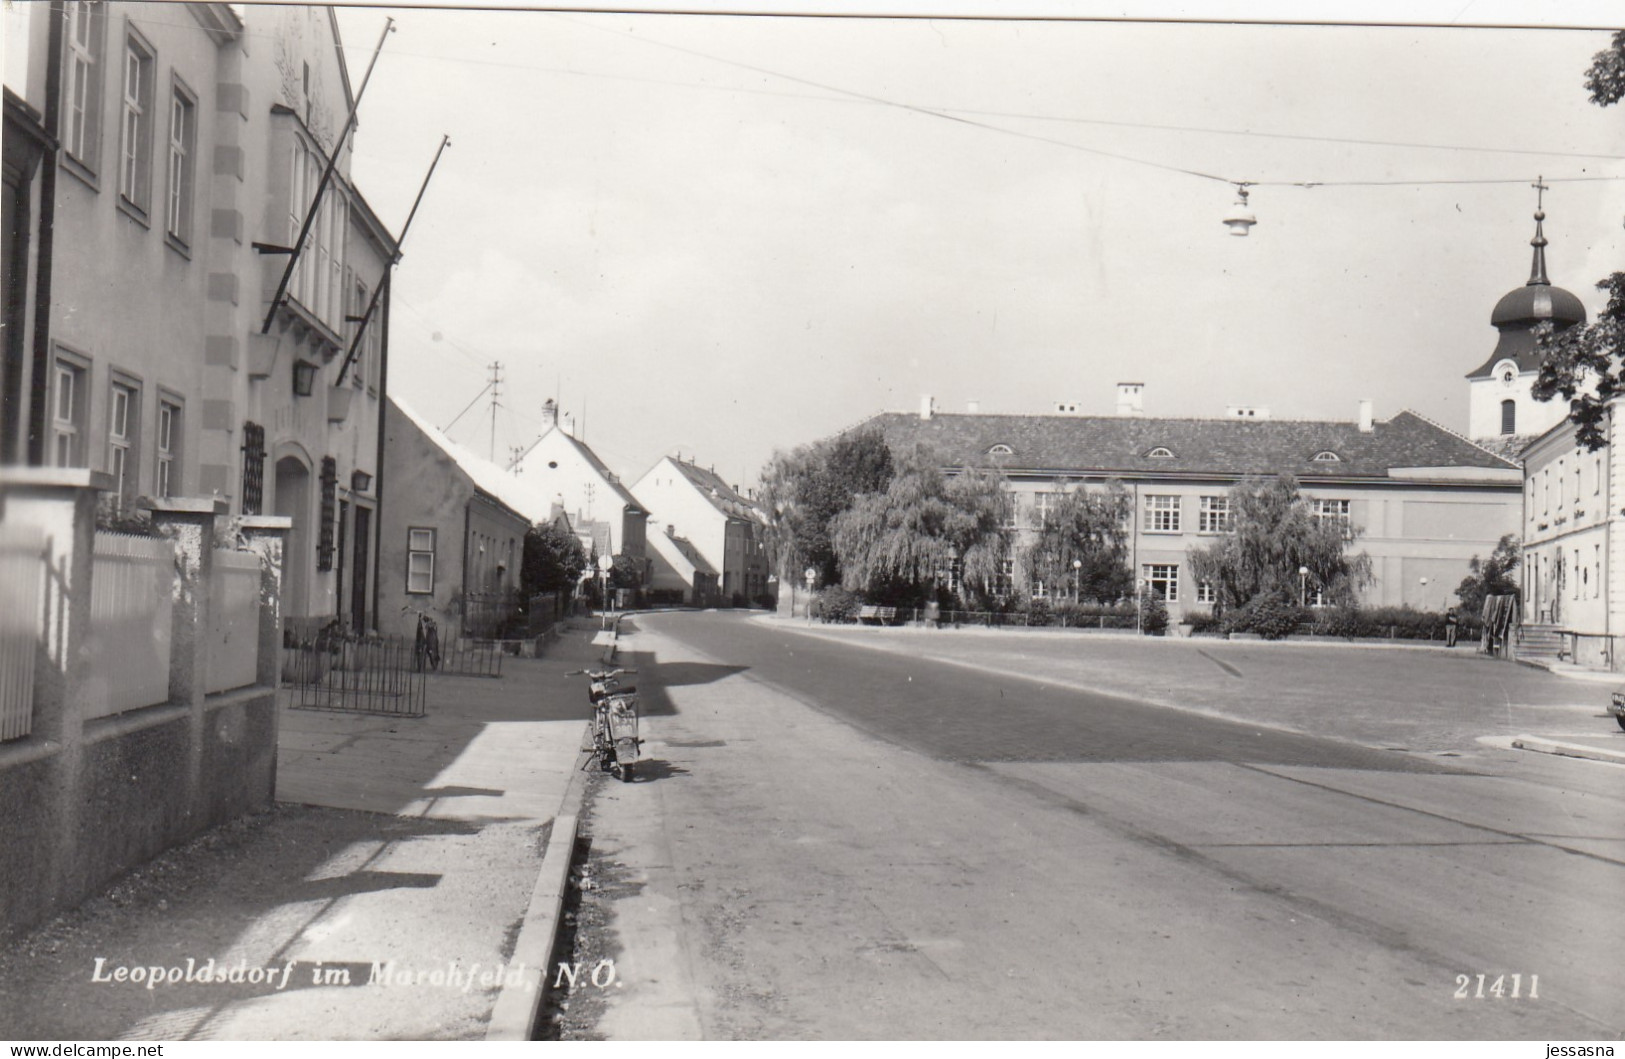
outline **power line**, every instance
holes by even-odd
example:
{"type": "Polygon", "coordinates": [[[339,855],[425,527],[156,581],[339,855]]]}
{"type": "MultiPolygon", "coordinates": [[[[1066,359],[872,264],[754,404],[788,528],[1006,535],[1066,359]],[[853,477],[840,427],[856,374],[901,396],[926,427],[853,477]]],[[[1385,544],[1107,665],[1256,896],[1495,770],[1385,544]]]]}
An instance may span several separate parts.
{"type": "MultiPolygon", "coordinates": [[[[1344,181],[1330,180],[1308,181],[1271,181],[1240,179],[1126,154],[1087,147],[1079,144],[996,125],[943,110],[901,102],[817,81],[670,43],[553,15],[570,24],[725,65],[862,100],[1001,134],[1207,180],[1240,186],[1312,187],[1365,186],[1410,186],[1458,184],[1524,183],[1528,177],[1457,180],[1439,179],[1376,181],[1344,181]]],[[[1605,176],[1547,178],[1555,182],[1606,180],[1625,180],[1625,175],[1611,177],[1605,176]]]]}

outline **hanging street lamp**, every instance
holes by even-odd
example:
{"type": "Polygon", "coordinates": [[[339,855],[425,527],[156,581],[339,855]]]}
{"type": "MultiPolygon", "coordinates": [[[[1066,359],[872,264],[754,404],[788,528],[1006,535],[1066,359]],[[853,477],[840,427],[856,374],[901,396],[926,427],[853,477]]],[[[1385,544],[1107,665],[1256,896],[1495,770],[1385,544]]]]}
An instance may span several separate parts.
{"type": "Polygon", "coordinates": [[[1223,219],[1223,223],[1229,228],[1231,236],[1247,237],[1250,227],[1257,223],[1257,218],[1248,207],[1248,184],[1244,182],[1236,183],[1238,199],[1223,219]]]}

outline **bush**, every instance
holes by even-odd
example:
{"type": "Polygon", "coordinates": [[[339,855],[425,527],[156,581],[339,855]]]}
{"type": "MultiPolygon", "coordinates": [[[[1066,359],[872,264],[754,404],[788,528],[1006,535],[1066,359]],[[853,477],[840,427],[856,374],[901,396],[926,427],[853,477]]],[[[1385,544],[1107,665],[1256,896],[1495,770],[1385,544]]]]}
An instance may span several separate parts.
{"type": "MultiPolygon", "coordinates": [[[[1443,640],[1445,636],[1445,622],[1443,613],[1422,611],[1407,606],[1372,608],[1368,609],[1340,608],[1322,616],[1316,624],[1316,633],[1349,638],[1388,638],[1412,640],[1443,640]]],[[[1459,614],[1458,639],[1465,640],[1474,639],[1481,635],[1482,621],[1477,615],[1459,614]]]]}
{"type": "Polygon", "coordinates": [[[1190,613],[1185,616],[1183,623],[1188,624],[1192,635],[1217,633],[1223,631],[1223,619],[1212,614],[1213,613],[1190,613]]]}
{"type": "Polygon", "coordinates": [[[1293,633],[1306,616],[1296,602],[1277,592],[1267,592],[1256,597],[1227,615],[1222,626],[1226,632],[1254,633],[1268,640],[1281,639],[1293,633]]]}
{"type": "Polygon", "coordinates": [[[860,596],[840,586],[831,586],[822,590],[814,600],[815,613],[822,621],[834,623],[853,623],[864,601],[860,596]]]}
{"type": "Polygon", "coordinates": [[[1048,626],[1056,623],[1056,615],[1049,600],[1045,598],[1034,598],[1026,600],[1023,609],[1026,615],[1028,626],[1048,626]]]}
{"type": "Polygon", "coordinates": [[[1140,626],[1142,632],[1148,635],[1159,636],[1164,635],[1168,625],[1168,614],[1166,606],[1162,599],[1148,589],[1144,595],[1141,607],[1140,626]]]}

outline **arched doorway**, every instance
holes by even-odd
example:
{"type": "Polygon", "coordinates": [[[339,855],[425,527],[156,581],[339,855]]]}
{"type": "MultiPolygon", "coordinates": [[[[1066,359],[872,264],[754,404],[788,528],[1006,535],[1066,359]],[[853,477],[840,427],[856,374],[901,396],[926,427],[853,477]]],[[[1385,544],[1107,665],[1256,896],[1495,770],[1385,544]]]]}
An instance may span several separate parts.
{"type": "Polygon", "coordinates": [[[291,518],[292,524],[285,547],[282,592],[282,613],[285,618],[309,616],[309,591],[312,550],[310,542],[311,473],[309,467],[295,456],[283,456],[275,464],[274,499],[274,514],[291,518]]]}

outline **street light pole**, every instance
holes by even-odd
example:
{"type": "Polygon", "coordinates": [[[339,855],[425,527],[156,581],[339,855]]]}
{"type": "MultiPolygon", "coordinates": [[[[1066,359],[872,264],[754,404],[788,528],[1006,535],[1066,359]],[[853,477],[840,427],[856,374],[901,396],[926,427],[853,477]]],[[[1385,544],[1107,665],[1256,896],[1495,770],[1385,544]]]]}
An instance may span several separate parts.
{"type": "Polygon", "coordinates": [[[1074,577],[1074,601],[1075,605],[1081,603],[1081,559],[1074,559],[1072,562],[1074,577]]]}
{"type": "Polygon", "coordinates": [[[1300,566],[1299,570],[1300,580],[1300,609],[1306,606],[1306,581],[1309,571],[1306,566],[1300,566]]]}

